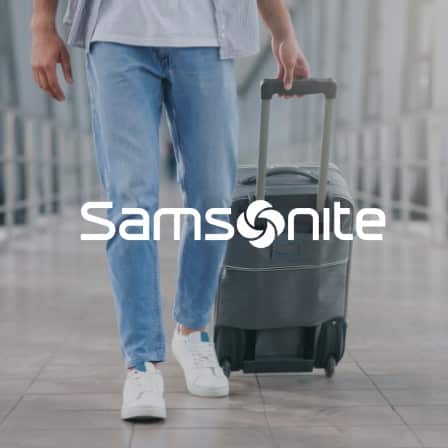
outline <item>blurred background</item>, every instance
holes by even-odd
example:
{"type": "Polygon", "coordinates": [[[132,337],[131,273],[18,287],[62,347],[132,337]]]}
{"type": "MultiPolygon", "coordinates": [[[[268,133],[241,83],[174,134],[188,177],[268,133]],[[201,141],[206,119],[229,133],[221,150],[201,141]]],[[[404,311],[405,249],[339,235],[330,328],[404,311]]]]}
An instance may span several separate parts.
{"type": "MultiPolygon", "coordinates": [[[[401,230],[412,231],[436,240],[446,240],[448,233],[448,180],[445,174],[448,167],[447,85],[448,67],[445,44],[448,40],[448,30],[444,23],[448,13],[448,3],[443,0],[298,0],[289,2],[301,43],[311,63],[313,74],[320,77],[332,76],[339,82],[339,95],[332,160],[342,168],[360,205],[381,207],[401,230]]],[[[37,89],[32,80],[29,65],[29,24],[32,2],[4,0],[0,6],[0,227],[0,245],[16,232],[38,223],[40,217],[60,212],[63,208],[92,199],[99,189],[90,140],[90,107],[84,72],[84,56],[81,50],[72,50],[75,86],[67,91],[68,101],[61,105],[51,101],[37,89]]],[[[317,160],[321,121],[321,103],[313,97],[301,101],[277,102],[271,125],[271,164],[317,160]]],[[[273,76],[276,71],[267,36],[263,31],[260,55],[239,62],[237,67],[241,108],[241,163],[255,163],[258,137],[259,115],[258,85],[261,78],[273,76]]],[[[162,126],[161,148],[167,176],[174,179],[175,166],[166,126],[162,126]]],[[[60,14],[65,9],[61,1],[60,14]]]]}
{"type": "MultiPolygon", "coordinates": [[[[292,0],[288,2],[299,37],[316,77],[334,77],[340,84],[331,160],[341,168],[360,207],[380,207],[386,212],[388,223],[384,242],[355,242],[350,287],[348,344],[345,358],[331,382],[320,374],[279,376],[233,375],[229,400],[202,400],[187,396],[181,372],[171,359],[164,367],[170,416],[164,426],[129,426],[119,421],[123,369],[102,242],[81,243],[79,237],[83,225],[79,210],[81,203],[101,198],[91,139],[89,100],[84,72],[84,53],[80,50],[71,50],[75,81],[62,105],[49,100],[33,83],[29,64],[31,0],[0,0],[0,446],[5,448],[136,447],[194,446],[277,447],[446,447],[448,438],[448,75],[448,0],[292,0]]],[[[308,98],[297,101],[273,101],[270,164],[317,162],[322,120],[322,99],[308,98]]],[[[241,121],[240,164],[256,163],[260,107],[259,81],[276,73],[266,29],[262,28],[260,54],[237,63],[241,121]]],[[[167,335],[172,329],[171,309],[176,290],[176,262],[178,243],[169,236],[160,243],[161,280],[167,335]]],[[[166,124],[162,124],[160,147],[162,168],[161,206],[180,206],[180,199],[175,179],[175,166],[166,124]]],[[[65,1],[60,0],[62,17],[65,1]]]]}

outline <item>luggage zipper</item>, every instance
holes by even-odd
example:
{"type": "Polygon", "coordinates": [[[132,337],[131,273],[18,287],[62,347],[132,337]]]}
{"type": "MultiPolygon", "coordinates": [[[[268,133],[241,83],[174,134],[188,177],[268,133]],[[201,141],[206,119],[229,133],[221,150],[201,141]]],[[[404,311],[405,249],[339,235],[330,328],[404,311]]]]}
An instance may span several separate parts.
{"type": "Polygon", "coordinates": [[[228,265],[224,266],[224,269],[239,271],[259,272],[268,271],[285,271],[304,270],[325,268],[329,267],[333,267],[349,263],[349,258],[345,259],[336,261],[317,265],[305,265],[287,266],[283,266],[260,268],[251,268],[235,266],[228,265]]]}

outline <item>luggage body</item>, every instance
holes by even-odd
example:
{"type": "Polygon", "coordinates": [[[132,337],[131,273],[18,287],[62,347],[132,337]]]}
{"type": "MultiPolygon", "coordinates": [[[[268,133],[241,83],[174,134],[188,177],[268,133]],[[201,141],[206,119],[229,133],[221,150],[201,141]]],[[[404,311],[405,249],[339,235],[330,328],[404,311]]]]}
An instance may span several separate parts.
{"type": "MultiPolygon", "coordinates": [[[[326,89],[335,83],[330,80],[296,81],[295,86],[302,93],[325,93],[327,98],[321,163],[266,169],[269,110],[269,99],[263,98],[259,164],[257,168],[239,168],[238,183],[233,200],[231,222],[238,229],[238,219],[255,199],[266,200],[282,217],[287,227],[268,247],[258,248],[237,232],[229,244],[221,275],[216,303],[214,336],[218,359],[227,375],[233,370],[248,372],[309,372],[316,368],[324,368],[328,376],[332,376],[337,363],[342,359],[345,350],[347,303],[352,241],[336,238],[333,210],[337,203],[351,213],[342,215],[339,225],[343,234],[354,234],[354,203],[342,174],[336,166],[329,164],[329,141],[332,107],[336,91],[326,89]],[[291,209],[313,209],[319,217],[319,225],[310,214],[300,214],[289,220],[291,209]],[[289,230],[293,224],[293,240],[289,230]],[[315,240],[317,228],[320,237],[315,240]]],[[[249,223],[258,231],[266,230],[267,219],[249,223]]],[[[274,82],[277,90],[282,87],[274,82]]]]}

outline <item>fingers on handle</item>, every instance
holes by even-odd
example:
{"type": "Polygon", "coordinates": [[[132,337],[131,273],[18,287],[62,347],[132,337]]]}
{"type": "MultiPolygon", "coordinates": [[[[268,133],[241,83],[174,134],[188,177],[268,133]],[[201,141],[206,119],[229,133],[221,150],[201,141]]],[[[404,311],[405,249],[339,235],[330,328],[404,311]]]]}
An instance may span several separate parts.
{"type": "Polygon", "coordinates": [[[277,74],[277,79],[279,79],[283,80],[284,76],[284,69],[282,64],[280,63],[278,63],[277,74]]]}
{"type": "Polygon", "coordinates": [[[284,74],[283,78],[284,86],[286,90],[290,90],[292,88],[294,79],[294,64],[285,64],[284,67],[284,74]]]}
{"type": "Polygon", "coordinates": [[[296,65],[295,72],[295,78],[305,79],[309,78],[311,74],[310,72],[310,68],[307,62],[305,61],[301,61],[296,65]]]}

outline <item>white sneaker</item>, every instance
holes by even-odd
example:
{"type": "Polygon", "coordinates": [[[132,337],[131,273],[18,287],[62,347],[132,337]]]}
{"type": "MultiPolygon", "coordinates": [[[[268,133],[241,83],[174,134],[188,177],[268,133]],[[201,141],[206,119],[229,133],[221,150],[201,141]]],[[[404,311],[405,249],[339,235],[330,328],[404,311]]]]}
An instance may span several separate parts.
{"type": "Polygon", "coordinates": [[[134,369],[128,371],[123,390],[123,402],[121,410],[121,418],[125,420],[132,419],[147,419],[151,418],[158,419],[166,419],[166,404],[163,396],[164,388],[163,378],[161,372],[151,363],[147,362],[142,365],[142,370],[134,369]]]}
{"type": "Polygon", "coordinates": [[[185,378],[188,391],[193,395],[204,397],[223,397],[229,395],[229,382],[218,363],[214,346],[209,340],[207,333],[198,331],[186,336],[182,335],[176,327],[172,341],[172,352],[184,371],[185,378]]]}

